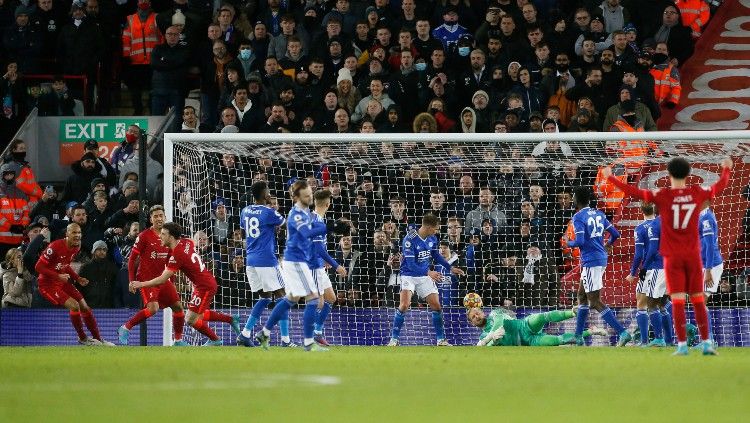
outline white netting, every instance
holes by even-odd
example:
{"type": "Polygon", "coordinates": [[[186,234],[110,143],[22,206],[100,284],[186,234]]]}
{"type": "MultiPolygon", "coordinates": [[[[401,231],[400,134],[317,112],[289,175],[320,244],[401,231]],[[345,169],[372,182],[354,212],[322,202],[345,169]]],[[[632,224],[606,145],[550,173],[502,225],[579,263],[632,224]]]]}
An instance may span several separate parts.
{"type": "MultiPolygon", "coordinates": [[[[330,188],[335,195],[328,218],[350,219],[355,229],[350,241],[329,235],[329,252],[350,271],[345,281],[330,274],[339,298],[326,327],[327,338],[343,344],[381,344],[387,341],[398,296],[398,250],[409,225],[418,225],[424,213],[431,211],[442,219],[440,238],[447,243],[468,275],[458,279],[447,277],[438,289],[446,312],[446,334],[452,343],[463,344],[476,343],[478,331],[467,324],[460,301],[467,292],[479,292],[488,306],[506,305],[523,315],[533,310],[572,307],[577,286],[576,254],[561,247],[560,240],[574,211],[570,196],[571,189],[583,185],[594,188],[600,166],[621,165],[629,180],[645,187],[665,186],[664,163],[675,154],[688,157],[696,169],[690,183],[713,183],[718,177],[720,159],[732,154],[737,165],[728,189],[712,204],[719,222],[721,250],[726,264],[721,291],[708,302],[713,309],[717,339],[723,345],[750,345],[747,276],[750,245],[746,213],[750,168],[743,162],[750,145],[746,132],[727,133],[648,133],[653,140],[643,145],[644,150],[629,150],[625,144],[604,139],[633,138],[644,134],[520,134],[497,136],[491,134],[422,136],[431,134],[336,137],[332,136],[166,134],[165,186],[168,215],[198,237],[205,235],[204,261],[211,264],[220,286],[214,308],[227,309],[246,318],[255,300],[245,279],[243,237],[236,218],[247,203],[246,193],[254,180],[267,180],[283,215],[292,206],[286,189],[295,178],[306,178],[313,186],[330,188]],[[649,151],[648,156],[623,156],[624,151],[649,151]],[[557,150],[554,141],[563,141],[557,150]]],[[[602,296],[626,325],[633,321],[634,285],[624,281],[633,256],[633,228],[642,220],[638,201],[619,200],[599,185],[600,205],[624,235],[610,256],[602,296]]],[[[415,300],[402,334],[402,343],[432,344],[435,338],[425,305],[415,300]]],[[[299,323],[292,314],[292,338],[298,334],[299,323]]],[[[278,233],[279,252],[283,251],[285,233],[278,233]]],[[[225,337],[229,339],[228,326],[219,326],[225,337]]],[[[190,287],[184,284],[180,291],[187,296],[190,287]]]]}

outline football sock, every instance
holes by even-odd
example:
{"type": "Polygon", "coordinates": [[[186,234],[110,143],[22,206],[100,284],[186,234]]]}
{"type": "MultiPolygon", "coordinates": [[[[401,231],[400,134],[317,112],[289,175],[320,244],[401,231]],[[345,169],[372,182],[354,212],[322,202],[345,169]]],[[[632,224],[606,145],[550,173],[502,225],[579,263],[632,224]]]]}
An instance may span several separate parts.
{"type": "Polygon", "coordinates": [[[313,338],[314,328],[317,312],[318,299],[316,298],[307,301],[305,307],[303,317],[303,329],[304,345],[307,346],[313,344],[313,338]]]}
{"type": "Polygon", "coordinates": [[[432,322],[435,330],[437,340],[445,339],[444,326],[443,315],[442,311],[431,311],[432,318],[432,322]]]}
{"type": "Polygon", "coordinates": [[[215,333],[208,325],[203,319],[199,319],[191,326],[199,332],[207,337],[211,340],[214,341],[219,339],[215,333]]]}
{"type": "Polygon", "coordinates": [[[589,305],[581,305],[578,310],[576,318],[576,325],[575,336],[581,336],[585,327],[589,313],[589,305]]]}
{"type": "Polygon", "coordinates": [[[649,312],[649,319],[654,332],[654,337],[657,339],[663,339],[664,334],[663,333],[662,320],[660,310],[656,309],[649,312]]]}
{"type": "Polygon", "coordinates": [[[662,320],[662,326],[665,342],[668,344],[672,344],[674,341],[673,324],[671,314],[671,302],[667,304],[669,304],[669,312],[666,308],[660,311],[662,320]]]}
{"type": "Polygon", "coordinates": [[[405,318],[405,314],[401,312],[401,311],[397,309],[394,316],[393,326],[392,331],[391,338],[395,339],[399,339],[401,330],[403,326],[405,318]]]}
{"type": "Polygon", "coordinates": [[[678,342],[685,344],[687,340],[686,325],[685,300],[684,298],[674,298],[672,301],[672,314],[674,325],[675,332],[678,342]]]}
{"type": "Polygon", "coordinates": [[[72,324],[74,328],[77,333],[80,340],[86,339],[86,335],[83,329],[83,324],[80,312],[74,311],[70,311],[69,315],[72,324]]]}
{"type": "Polygon", "coordinates": [[[707,323],[709,334],[709,339],[714,339],[714,335],[712,327],[712,314],[711,309],[706,306],[707,312],[707,323]]]}
{"type": "Polygon", "coordinates": [[[640,333],[641,344],[645,345],[648,343],[649,321],[649,316],[646,310],[639,309],[636,313],[636,320],[640,333]]]}
{"type": "Polygon", "coordinates": [[[87,310],[89,311],[79,313],[82,317],[83,321],[91,334],[93,338],[101,341],[101,337],[96,320],[91,310],[87,310]]]}
{"type": "Polygon", "coordinates": [[[184,325],[185,319],[185,314],[183,310],[178,312],[173,312],[173,324],[174,338],[176,341],[182,339],[184,325]]]}
{"type": "Polygon", "coordinates": [[[288,311],[295,303],[287,298],[283,298],[283,299],[277,302],[270,315],[264,327],[264,333],[268,334],[270,331],[283,317],[288,316],[288,311]]]}
{"type": "Polygon", "coordinates": [[[290,339],[289,324],[290,324],[288,316],[288,310],[287,314],[278,322],[279,326],[280,337],[282,342],[289,343],[290,339]]]}
{"type": "Polygon", "coordinates": [[[323,306],[317,313],[314,331],[315,335],[322,335],[325,322],[331,310],[332,306],[330,303],[324,301],[323,306]]]}
{"type": "Polygon", "coordinates": [[[693,305],[694,310],[695,318],[700,334],[702,340],[709,340],[709,331],[708,314],[708,310],[705,304],[705,300],[702,294],[700,295],[691,297],[691,301],[693,305]]]}
{"type": "Polygon", "coordinates": [[[208,321],[217,321],[227,323],[232,323],[232,316],[230,315],[214,311],[215,310],[205,310],[203,314],[203,320],[208,321]]]}
{"type": "Polygon", "coordinates": [[[617,319],[613,311],[609,307],[605,307],[600,314],[602,318],[609,326],[613,328],[618,335],[624,331],[624,328],[617,319]]]}
{"type": "Polygon", "coordinates": [[[260,298],[254,305],[244,327],[243,336],[249,337],[250,333],[261,317],[262,313],[271,301],[271,298],[260,298]],[[245,330],[249,332],[246,335],[245,330]]]}
{"type": "Polygon", "coordinates": [[[143,308],[135,314],[124,324],[125,328],[129,330],[136,325],[144,321],[150,317],[154,315],[154,314],[151,310],[147,308],[143,308]]]}

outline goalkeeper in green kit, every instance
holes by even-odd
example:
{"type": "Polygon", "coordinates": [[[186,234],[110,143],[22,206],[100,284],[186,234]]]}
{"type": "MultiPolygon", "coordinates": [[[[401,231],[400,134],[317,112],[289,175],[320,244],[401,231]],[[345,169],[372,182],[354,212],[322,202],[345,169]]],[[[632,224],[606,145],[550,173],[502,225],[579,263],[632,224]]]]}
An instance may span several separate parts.
{"type": "MultiPolygon", "coordinates": [[[[543,332],[544,325],[551,322],[560,322],[575,317],[575,310],[556,310],[548,312],[532,314],[523,319],[517,319],[512,312],[503,308],[493,309],[488,315],[480,308],[470,308],[467,313],[469,323],[483,329],[477,346],[556,346],[575,343],[575,333],[564,333],[560,335],[550,335],[543,332]]],[[[592,327],[582,333],[585,338],[593,335],[608,336],[607,331],[601,328],[592,327]]]]}

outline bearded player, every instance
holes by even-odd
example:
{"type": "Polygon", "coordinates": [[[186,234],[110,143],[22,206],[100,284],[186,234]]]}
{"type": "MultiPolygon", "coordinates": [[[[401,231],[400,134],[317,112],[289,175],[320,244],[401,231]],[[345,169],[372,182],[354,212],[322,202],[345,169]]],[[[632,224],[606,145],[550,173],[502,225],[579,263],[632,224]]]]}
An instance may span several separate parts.
{"type": "MultiPolygon", "coordinates": [[[[129,280],[147,280],[158,277],[165,268],[169,254],[169,249],[161,244],[160,233],[165,221],[164,208],[160,205],[153,205],[149,211],[149,217],[152,226],[139,234],[131,251],[128,261],[128,268],[129,280]]],[[[182,340],[182,336],[185,316],[179,295],[172,281],[168,281],[162,285],[146,288],[142,288],[140,292],[145,306],[128,320],[125,324],[118,329],[118,336],[120,345],[128,345],[130,330],[136,325],[144,321],[166,307],[170,307],[173,312],[174,346],[187,346],[186,342],[182,340]]]]}
{"type": "Polygon", "coordinates": [[[678,157],[670,160],[667,165],[667,169],[671,184],[669,188],[651,190],[639,189],[612,177],[611,168],[605,168],[602,173],[608,180],[630,196],[649,202],[655,203],[662,217],[660,244],[660,251],[663,257],[668,291],[672,299],[672,313],[678,345],[675,355],[688,355],[685,306],[687,293],[692,303],[701,338],[700,347],[704,355],[717,355],[716,351],[709,335],[708,316],[704,294],[704,273],[702,265],[698,222],[701,206],[721,192],[728,184],[732,161],[727,158],[722,163],[722,172],[719,181],[708,189],[697,185],[687,186],[687,178],[690,174],[690,163],[684,158],[678,157]]]}
{"type": "Polygon", "coordinates": [[[35,269],[38,275],[38,288],[41,295],[54,306],[63,306],[69,310],[71,322],[78,335],[78,342],[83,345],[102,345],[113,346],[113,344],[101,338],[96,320],[93,315],[92,311],[81,294],[72,283],[75,282],[82,286],[86,286],[90,282],[85,278],[81,277],[71,268],[70,263],[80,250],[82,235],[81,227],[76,223],[70,223],[66,229],[65,238],[50,243],[36,264],[35,269]],[[83,329],[84,322],[92,336],[88,338],[83,329]]]}
{"type": "Polygon", "coordinates": [[[239,317],[220,313],[209,309],[214,296],[217,290],[217,283],[213,275],[206,267],[196,249],[194,242],[190,239],[182,237],[182,227],[176,223],[168,222],[163,225],[160,234],[161,244],[169,249],[170,255],[166,266],[161,275],[148,281],[130,281],[130,287],[131,291],[141,288],[163,285],[178,271],[182,271],[194,286],[186,317],[187,323],[209,339],[203,346],[220,346],[224,343],[209,326],[207,322],[218,321],[230,324],[236,335],[240,334],[239,317]]]}

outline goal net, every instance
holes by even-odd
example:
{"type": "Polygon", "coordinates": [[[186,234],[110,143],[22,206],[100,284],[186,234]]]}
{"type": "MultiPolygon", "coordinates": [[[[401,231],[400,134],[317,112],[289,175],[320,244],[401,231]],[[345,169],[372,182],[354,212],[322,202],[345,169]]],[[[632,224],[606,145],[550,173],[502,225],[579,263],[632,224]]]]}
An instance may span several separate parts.
{"type": "MultiPolygon", "coordinates": [[[[165,202],[168,218],[182,225],[198,244],[205,261],[213,271],[220,286],[212,307],[240,315],[243,323],[256,299],[245,278],[244,237],[237,218],[249,201],[247,193],[253,181],[267,180],[280,212],[286,216],[292,205],[287,189],[296,179],[305,179],[315,189],[329,189],[334,196],[327,218],[351,221],[351,236],[328,236],[328,250],[349,272],[345,279],[330,273],[338,298],[326,326],[326,339],[338,345],[382,345],[388,341],[395,308],[399,299],[399,262],[402,239],[410,228],[419,225],[425,212],[440,217],[440,250],[449,261],[467,272],[462,278],[445,274],[437,286],[444,313],[447,340],[458,345],[476,344],[480,330],[468,324],[462,301],[468,291],[480,294],[486,307],[504,306],[523,316],[542,310],[571,308],[575,303],[580,273],[579,253],[566,247],[562,241],[574,212],[571,191],[578,186],[590,187],[596,196],[596,206],[603,210],[623,235],[610,255],[604,278],[603,299],[627,327],[635,328],[635,282],[626,281],[634,255],[634,227],[643,220],[639,202],[626,198],[599,178],[599,169],[610,164],[618,176],[647,189],[668,185],[664,163],[676,155],[687,157],[695,167],[688,183],[710,185],[718,179],[721,159],[731,156],[736,164],[729,187],[710,205],[717,216],[724,269],[717,293],[709,298],[715,336],[720,345],[750,345],[750,284],[750,215],[748,211],[750,168],[745,162],[750,150],[750,133],[736,132],[707,132],[494,134],[355,134],[344,136],[325,134],[165,134],[165,202]]],[[[434,332],[426,304],[414,297],[401,337],[402,344],[434,345],[434,332]]],[[[301,340],[301,311],[291,310],[292,340],[301,340]]],[[[549,334],[573,330],[576,323],[572,320],[548,327],[549,334]]],[[[227,325],[216,328],[227,343],[235,344],[227,325]]],[[[189,281],[180,280],[179,289],[187,302],[190,290],[189,281]]],[[[283,227],[277,235],[279,255],[283,252],[285,233],[283,227]]],[[[171,333],[170,319],[165,319],[165,344],[171,333]]],[[[196,343],[198,336],[186,327],[186,338],[196,343]]],[[[589,325],[604,325],[592,311],[589,325]]]]}

